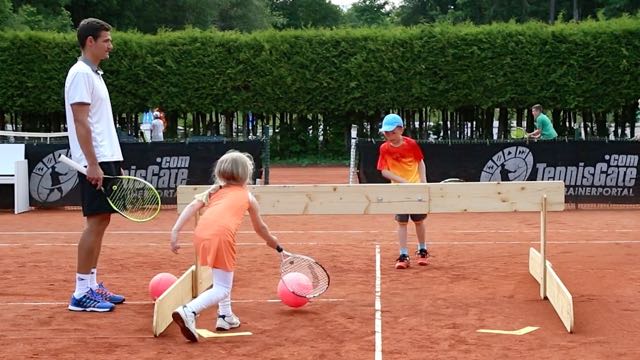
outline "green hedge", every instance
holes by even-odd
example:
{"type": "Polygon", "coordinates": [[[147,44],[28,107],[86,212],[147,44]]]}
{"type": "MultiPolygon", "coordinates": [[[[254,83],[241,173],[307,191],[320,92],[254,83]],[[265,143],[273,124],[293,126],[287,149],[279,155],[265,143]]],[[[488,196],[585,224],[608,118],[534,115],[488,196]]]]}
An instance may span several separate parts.
{"type": "MultiPolygon", "coordinates": [[[[399,27],[364,29],[269,31],[249,34],[191,30],[150,35],[113,32],[115,48],[110,59],[102,63],[115,112],[119,114],[135,114],[161,104],[169,114],[251,111],[266,118],[285,113],[294,120],[281,130],[290,138],[273,140],[285,149],[291,148],[295,138],[308,136],[309,119],[324,118],[328,137],[307,147],[334,151],[347,143],[350,123],[377,125],[381,112],[392,110],[419,110],[429,108],[457,110],[463,108],[490,109],[494,107],[525,108],[539,102],[549,109],[569,109],[598,112],[628,111],[640,95],[640,19],[635,16],[613,20],[549,25],[538,23],[506,23],[483,26],[439,24],[407,28],[399,27]]],[[[63,110],[63,89],[66,73],[79,54],[74,34],[0,31],[0,113],[16,113],[30,119],[35,114],[60,114],[63,110]]]]}
{"type": "MultiPolygon", "coordinates": [[[[637,98],[640,93],[640,22],[636,17],[616,20],[550,26],[537,23],[482,26],[440,24],[411,28],[352,29],[339,30],[272,31],[249,34],[191,31],[164,33],[154,36],[131,33],[114,33],[115,49],[110,60],[102,63],[112,95],[113,106],[120,112],[138,112],[150,105],[161,103],[176,111],[247,110],[258,112],[324,113],[396,108],[455,108],[470,105],[520,107],[539,102],[550,108],[583,108],[601,111],[617,109],[637,98]]],[[[30,32],[1,32],[0,37],[0,110],[46,113],[59,111],[63,102],[63,85],[66,72],[78,54],[74,35],[30,32]]]]}

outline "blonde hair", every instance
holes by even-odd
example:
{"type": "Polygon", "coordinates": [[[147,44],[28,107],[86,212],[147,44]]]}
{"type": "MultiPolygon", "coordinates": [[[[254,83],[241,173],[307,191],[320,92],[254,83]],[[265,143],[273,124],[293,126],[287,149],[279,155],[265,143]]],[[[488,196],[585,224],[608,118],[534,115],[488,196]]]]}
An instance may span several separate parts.
{"type": "Polygon", "coordinates": [[[244,185],[250,183],[254,167],[252,155],[246,153],[242,153],[235,150],[230,150],[217,161],[212,175],[215,177],[215,183],[221,185],[244,185]]]}

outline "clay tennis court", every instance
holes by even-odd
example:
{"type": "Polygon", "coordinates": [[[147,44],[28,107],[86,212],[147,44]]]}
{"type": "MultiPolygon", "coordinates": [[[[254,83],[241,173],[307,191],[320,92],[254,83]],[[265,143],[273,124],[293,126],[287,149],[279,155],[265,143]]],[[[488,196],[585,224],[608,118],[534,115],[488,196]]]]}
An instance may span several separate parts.
{"type": "MultiPolygon", "coordinates": [[[[286,249],[313,256],[327,268],[332,277],[331,287],[320,299],[294,311],[278,302],[275,290],[279,279],[279,256],[263,244],[246,219],[238,238],[239,263],[232,295],[234,311],[243,322],[238,331],[251,331],[254,335],[212,339],[195,344],[187,343],[173,324],[160,338],[153,337],[151,329],[153,306],[147,291],[148,280],[159,271],[181,275],[193,262],[190,225],[182,236],[183,251],[177,256],[169,251],[169,231],[177,216],[175,209],[166,209],[153,221],[139,225],[115,215],[105,236],[98,277],[110,288],[126,295],[128,300],[111,313],[74,313],[65,309],[74,286],[76,246],[84,221],[78,211],[38,210],[19,215],[0,212],[0,346],[3,358],[181,359],[204,358],[247,359],[374,359],[377,353],[386,359],[505,359],[527,357],[547,359],[637,359],[637,339],[640,335],[640,210],[572,210],[548,213],[547,257],[573,296],[575,309],[575,333],[568,334],[550,303],[539,299],[539,285],[528,273],[528,248],[538,246],[539,222],[538,213],[432,214],[427,221],[430,250],[434,255],[429,266],[394,270],[398,250],[393,215],[343,216],[269,216],[264,218],[286,249]],[[478,333],[478,329],[515,330],[528,326],[540,328],[523,336],[478,333]],[[375,326],[376,279],[380,281],[381,344],[376,342],[375,326]],[[380,264],[375,262],[379,250],[380,264]]],[[[271,168],[271,184],[346,183],[349,168],[283,168],[271,168]]],[[[198,327],[214,329],[215,311],[207,311],[198,320],[198,327]]],[[[415,233],[410,226],[409,241],[415,246],[415,233]]]]}

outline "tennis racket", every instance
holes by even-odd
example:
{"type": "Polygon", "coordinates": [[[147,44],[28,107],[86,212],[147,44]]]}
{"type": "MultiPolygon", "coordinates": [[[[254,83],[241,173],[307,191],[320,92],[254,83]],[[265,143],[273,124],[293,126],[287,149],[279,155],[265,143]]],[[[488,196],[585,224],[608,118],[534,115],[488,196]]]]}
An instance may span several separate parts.
{"type": "MultiPolygon", "coordinates": [[[[153,186],[148,182],[140,178],[129,176],[110,176],[104,175],[102,190],[106,196],[111,207],[126,218],[136,222],[144,222],[153,219],[159,212],[161,205],[161,199],[159,194],[153,186]]],[[[86,168],[65,156],[61,155],[58,160],[79,172],[86,175],[86,168]]]]}
{"type": "Polygon", "coordinates": [[[322,294],[328,289],[330,282],[330,277],[325,268],[313,259],[307,256],[289,253],[278,246],[277,250],[281,256],[281,277],[282,281],[289,291],[298,296],[305,297],[309,299],[314,298],[322,294]],[[311,287],[301,286],[292,286],[295,284],[287,284],[286,275],[293,273],[299,273],[304,275],[311,280],[311,287]]]}
{"type": "Polygon", "coordinates": [[[513,139],[522,139],[527,137],[527,133],[525,129],[521,127],[515,127],[511,129],[510,136],[513,139]]]}
{"type": "Polygon", "coordinates": [[[440,182],[443,183],[460,183],[465,181],[459,178],[448,178],[440,182]]]}

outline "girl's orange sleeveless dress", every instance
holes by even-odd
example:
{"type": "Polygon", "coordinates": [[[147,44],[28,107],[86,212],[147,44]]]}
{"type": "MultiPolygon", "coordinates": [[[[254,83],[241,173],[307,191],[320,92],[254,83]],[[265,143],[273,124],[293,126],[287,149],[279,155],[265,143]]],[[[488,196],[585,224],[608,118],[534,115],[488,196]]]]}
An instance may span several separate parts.
{"type": "Polygon", "coordinates": [[[205,202],[205,209],[203,214],[200,218],[194,232],[194,245],[199,263],[203,265],[232,272],[236,264],[236,246],[235,242],[236,234],[249,207],[249,193],[245,186],[233,185],[227,185],[212,194],[208,191],[195,196],[196,199],[205,202]]]}

